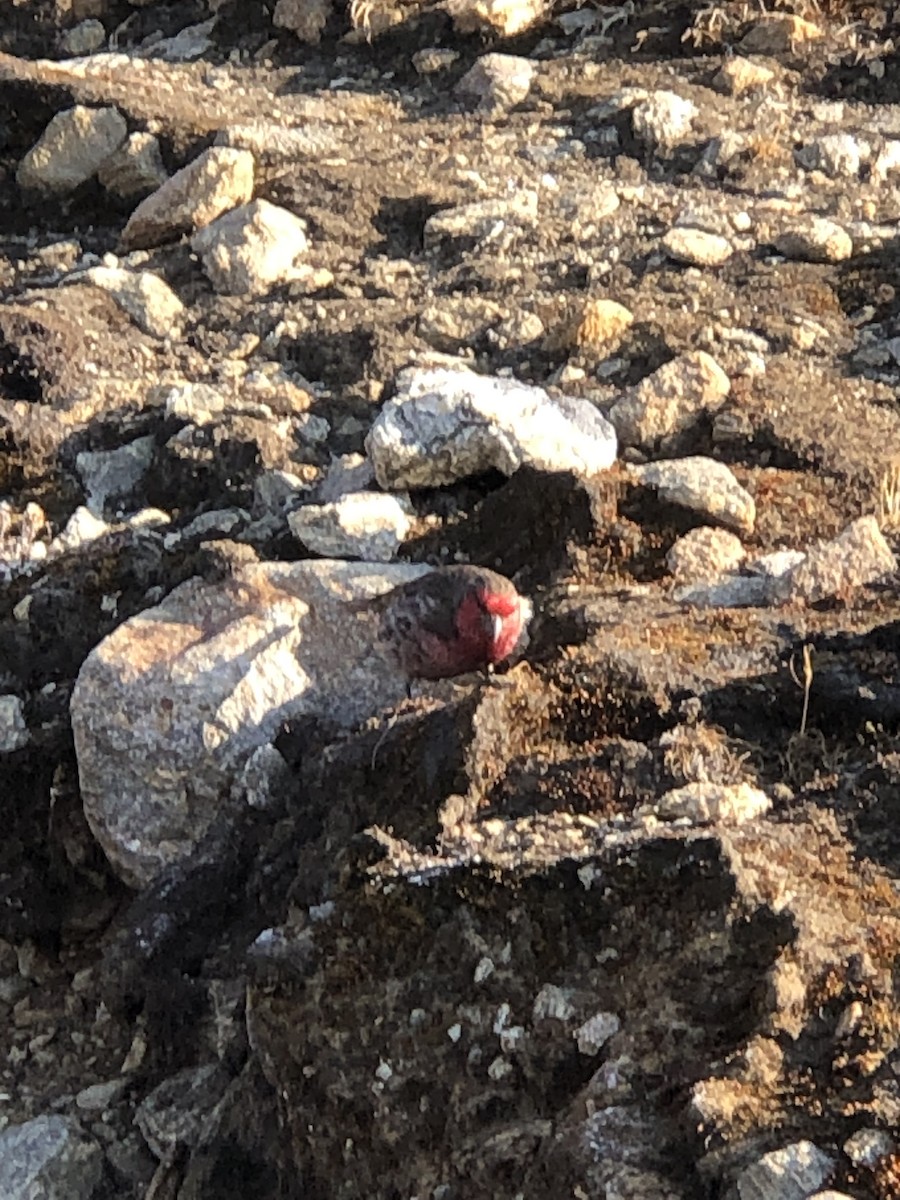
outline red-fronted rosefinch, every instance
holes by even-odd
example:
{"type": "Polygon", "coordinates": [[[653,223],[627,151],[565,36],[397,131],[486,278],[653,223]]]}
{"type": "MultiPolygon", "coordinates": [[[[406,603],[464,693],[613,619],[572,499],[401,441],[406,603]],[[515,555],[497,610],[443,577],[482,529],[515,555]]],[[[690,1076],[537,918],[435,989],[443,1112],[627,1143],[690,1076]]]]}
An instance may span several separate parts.
{"type": "Polygon", "coordinates": [[[380,614],[380,635],[409,677],[435,680],[459,675],[501,662],[514,651],[533,611],[530,602],[519,594],[510,579],[488,569],[469,565],[438,567],[427,574],[402,584],[368,602],[368,606],[380,614]]]}

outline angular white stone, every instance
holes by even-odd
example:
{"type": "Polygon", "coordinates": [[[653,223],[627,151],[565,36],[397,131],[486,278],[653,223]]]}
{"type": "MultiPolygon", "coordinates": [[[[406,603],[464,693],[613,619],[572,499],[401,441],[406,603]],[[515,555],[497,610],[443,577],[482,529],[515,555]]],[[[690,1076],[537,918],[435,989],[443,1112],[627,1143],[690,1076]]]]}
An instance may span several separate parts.
{"type": "Polygon", "coordinates": [[[803,560],[776,581],[775,596],[779,601],[814,603],[876,581],[894,572],[897,567],[896,559],[882,534],[876,518],[870,515],[855,520],[835,538],[809,548],[803,560]]]}
{"type": "Polygon", "coordinates": [[[256,295],[266,293],[274,284],[306,276],[311,268],[295,263],[308,249],[305,223],[287,210],[260,199],[225,214],[194,234],[190,246],[202,259],[205,272],[219,293],[235,295],[256,295]]]}
{"type": "Polygon", "coordinates": [[[214,145],[167,180],[134,210],[121,235],[121,243],[124,249],[146,248],[176,239],[185,233],[205,226],[227,211],[250,200],[254,186],[255,164],[252,152],[214,145]]]}

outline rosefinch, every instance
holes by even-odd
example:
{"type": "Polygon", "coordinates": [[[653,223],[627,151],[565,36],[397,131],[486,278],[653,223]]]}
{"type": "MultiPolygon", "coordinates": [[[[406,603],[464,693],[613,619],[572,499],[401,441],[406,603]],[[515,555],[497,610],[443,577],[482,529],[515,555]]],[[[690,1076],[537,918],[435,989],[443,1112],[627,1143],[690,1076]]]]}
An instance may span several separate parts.
{"type": "Polygon", "coordinates": [[[427,574],[402,584],[365,605],[380,614],[380,635],[409,677],[435,680],[459,675],[501,662],[514,652],[532,612],[531,602],[519,595],[510,579],[488,569],[469,565],[438,567],[427,574]]]}

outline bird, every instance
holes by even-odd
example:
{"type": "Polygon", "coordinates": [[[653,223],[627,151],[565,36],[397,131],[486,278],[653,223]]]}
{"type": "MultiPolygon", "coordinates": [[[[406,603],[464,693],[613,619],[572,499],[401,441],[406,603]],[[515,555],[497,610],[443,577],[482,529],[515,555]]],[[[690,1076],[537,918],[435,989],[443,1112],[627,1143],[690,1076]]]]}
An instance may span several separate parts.
{"type": "Polygon", "coordinates": [[[438,567],[364,603],[379,616],[379,639],[409,679],[440,680],[495,666],[510,657],[522,640],[533,610],[530,601],[519,593],[510,579],[488,568],[464,564],[438,567]]]}

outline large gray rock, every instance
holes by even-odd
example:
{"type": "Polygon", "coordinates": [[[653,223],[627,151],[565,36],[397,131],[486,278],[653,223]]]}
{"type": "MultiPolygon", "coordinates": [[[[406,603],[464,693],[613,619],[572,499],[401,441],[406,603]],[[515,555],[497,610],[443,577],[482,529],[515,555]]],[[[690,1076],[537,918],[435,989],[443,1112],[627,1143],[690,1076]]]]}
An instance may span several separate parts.
{"type": "Polygon", "coordinates": [[[393,489],[441,486],[494,468],[509,476],[525,464],[549,472],[570,472],[584,478],[608,469],[615,460],[617,445],[613,428],[589,401],[563,396],[552,398],[545,390],[510,379],[478,375],[465,368],[410,368],[399,374],[397,395],[385,404],[365,442],[380,486],[393,489]]]}
{"type": "Polygon", "coordinates": [[[8,1126],[0,1135],[0,1197],[7,1200],[90,1200],[101,1178],[103,1167],[103,1154],[96,1142],[84,1134],[76,1122],[57,1115],[42,1115],[23,1124],[8,1126]]]}
{"type": "Polygon", "coordinates": [[[227,582],[211,584],[195,578],[177,587],[160,605],[125,622],[91,652],[81,670],[72,695],[71,715],[84,807],[89,824],[117,873],[131,885],[144,886],[163,867],[189,853],[207,831],[249,755],[272,738],[286,720],[300,714],[316,715],[346,728],[370,717],[405,696],[407,680],[375,641],[374,621],[348,605],[428,571],[420,566],[325,561],[256,564],[238,569],[227,582]]]}

